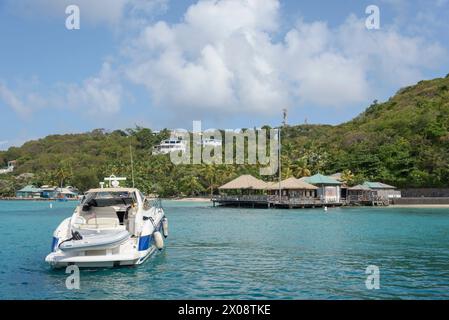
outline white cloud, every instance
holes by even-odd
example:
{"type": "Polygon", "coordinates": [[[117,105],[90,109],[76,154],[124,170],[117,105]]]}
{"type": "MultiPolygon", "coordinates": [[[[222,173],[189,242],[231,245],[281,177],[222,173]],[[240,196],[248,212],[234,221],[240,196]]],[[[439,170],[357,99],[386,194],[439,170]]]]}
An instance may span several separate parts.
{"type": "Polygon", "coordinates": [[[436,66],[444,57],[444,51],[439,45],[420,38],[402,35],[393,27],[386,27],[378,31],[366,30],[364,20],[351,16],[338,28],[331,28],[324,22],[307,23],[300,21],[278,41],[279,23],[279,2],[275,0],[256,1],[252,0],[209,1],[205,0],[191,6],[180,23],[170,25],[163,21],[147,26],[124,52],[132,62],[124,68],[130,80],[147,88],[155,104],[178,112],[186,108],[191,112],[211,109],[226,113],[238,111],[268,114],[279,111],[283,107],[309,104],[323,106],[344,106],[367,102],[387,86],[400,87],[422,79],[423,71],[436,66]]]}
{"type": "Polygon", "coordinates": [[[7,85],[1,82],[0,83],[0,101],[4,101],[2,102],[9,107],[21,116],[26,117],[31,113],[31,107],[24,102],[22,97],[19,97],[14,91],[7,87],[7,85]]]}
{"type": "Polygon", "coordinates": [[[9,88],[6,84],[0,81],[0,100],[22,117],[29,118],[34,112],[43,108],[62,109],[69,109],[74,110],[82,114],[113,114],[120,111],[125,92],[121,83],[118,77],[118,72],[112,69],[109,62],[105,62],[97,75],[87,78],[81,84],[71,83],[60,83],[45,87],[41,86],[38,80],[34,78],[28,81],[20,81],[14,90],[9,88]],[[29,82],[34,85],[28,85],[29,82]]]}
{"type": "Polygon", "coordinates": [[[98,114],[105,113],[112,114],[120,111],[123,92],[123,88],[117,77],[117,73],[111,69],[111,65],[106,62],[103,65],[101,70],[98,75],[89,78],[83,81],[82,85],[73,84],[61,86],[66,90],[65,100],[65,104],[70,107],[77,110],[84,110],[88,113],[93,114],[98,114]]]}

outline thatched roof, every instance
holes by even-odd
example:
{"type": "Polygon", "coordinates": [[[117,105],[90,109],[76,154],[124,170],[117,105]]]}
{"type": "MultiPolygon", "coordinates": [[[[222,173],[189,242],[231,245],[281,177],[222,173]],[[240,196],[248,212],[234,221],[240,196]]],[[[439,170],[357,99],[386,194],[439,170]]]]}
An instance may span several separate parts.
{"type": "Polygon", "coordinates": [[[342,173],[340,172],[336,172],[338,173],[335,173],[329,176],[330,177],[336,180],[341,181],[342,181],[342,173]]]}
{"type": "Polygon", "coordinates": [[[396,187],[382,183],[378,182],[364,182],[363,186],[364,185],[372,189],[396,189],[396,187]]]}
{"type": "Polygon", "coordinates": [[[277,190],[280,188],[284,190],[314,190],[318,189],[317,187],[310,184],[304,181],[302,181],[292,177],[282,181],[281,182],[279,187],[279,182],[275,182],[268,185],[267,190],[277,190]]]}
{"type": "Polygon", "coordinates": [[[356,191],[372,191],[372,189],[365,185],[357,185],[355,186],[350,188],[347,190],[356,191]]]}
{"type": "Polygon", "coordinates": [[[248,189],[257,190],[265,190],[267,186],[267,183],[250,175],[243,175],[231,181],[220,187],[218,188],[221,190],[250,190],[248,189]]]}

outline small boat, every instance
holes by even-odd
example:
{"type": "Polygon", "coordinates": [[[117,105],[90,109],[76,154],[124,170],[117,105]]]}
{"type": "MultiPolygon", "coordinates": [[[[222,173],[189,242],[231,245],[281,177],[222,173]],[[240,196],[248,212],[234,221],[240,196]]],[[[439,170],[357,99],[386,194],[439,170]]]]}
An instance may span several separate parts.
{"type": "Polygon", "coordinates": [[[58,247],[64,252],[77,251],[100,250],[104,250],[108,249],[113,248],[121,244],[130,238],[129,232],[125,230],[117,230],[119,231],[100,234],[89,234],[85,236],[78,240],[74,239],[65,241],[60,243],[58,247]]]}
{"type": "Polygon", "coordinates": [[[168,221],[162,208],[160,199],[152,199],[145,197],[137,188],[120,188],[118,181],[125,179],[112,176],[108,180],[113,182],[106,189],[103,182],[101,188],[89,190],[75,210],[72,216],[63,220],[54,232],[51,248],[51,253],[46,256],[45,261],[55,268],[64,267],[70,265],[76,265],[80,267],[108,267],[138,265],[143,263],[151,254],[164,248],[164,237],[168,237],[168,221]]]}

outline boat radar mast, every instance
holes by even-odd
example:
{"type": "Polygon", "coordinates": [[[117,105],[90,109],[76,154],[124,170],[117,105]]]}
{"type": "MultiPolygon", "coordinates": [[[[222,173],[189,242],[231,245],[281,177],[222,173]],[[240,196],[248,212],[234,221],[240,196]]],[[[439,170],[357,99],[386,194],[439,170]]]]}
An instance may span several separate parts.
{"type": "MultiPolygon", "coordinates": [[[[103,178],[105,179],[103,180],[108,182],[108,187],[112,188],[116,188],[120,187],[120,181],[126,181],[126,178],[124,177],[116,177],[115,175],[111,175],[110,177],[103,178]]],[[[105,182],[100,182],[100,187],[103,188],[104,188],[105,182]]]]}

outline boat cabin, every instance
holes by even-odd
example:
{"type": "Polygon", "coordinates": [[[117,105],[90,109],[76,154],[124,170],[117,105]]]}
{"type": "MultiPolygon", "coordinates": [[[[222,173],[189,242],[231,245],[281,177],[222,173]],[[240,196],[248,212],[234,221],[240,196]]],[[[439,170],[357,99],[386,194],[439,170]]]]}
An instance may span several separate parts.
{"type": "Polygon", "coordinates": [[[83,198],[81,204],[78,214],[75,220],[75,227],[84,230],[113,229],[119,229],[128,230],[131,234],[135,234],[135,221],[138,208],[141,202],[147,202],[145,198],[137,189],[129,188],[103,188],[89,190],[83,198]]]}

